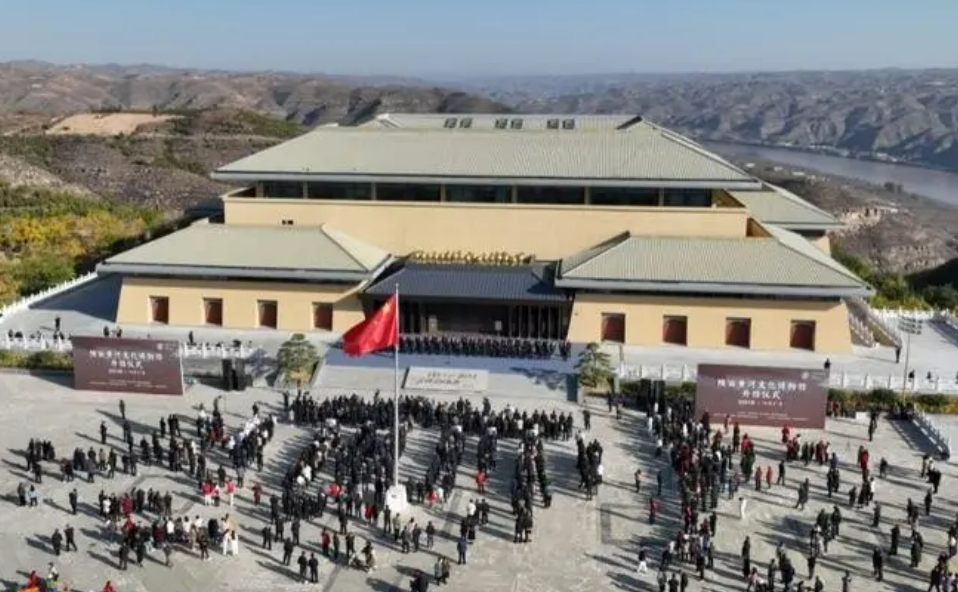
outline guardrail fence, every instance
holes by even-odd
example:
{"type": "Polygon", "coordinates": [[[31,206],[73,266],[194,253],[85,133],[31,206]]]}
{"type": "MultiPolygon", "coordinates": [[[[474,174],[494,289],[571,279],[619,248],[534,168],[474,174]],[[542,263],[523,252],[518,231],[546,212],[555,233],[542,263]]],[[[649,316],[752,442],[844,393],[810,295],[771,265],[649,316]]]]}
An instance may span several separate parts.
{"type": "Polygon", "coordinates": [[[26,310],[31,306],[40,302],[88,283],[97,278],[97,274],[93,271],[58,285],[29,296],[20,299],[0,308],[0,320],[5,319],[20,311],[26,310]]]}
{"type": "MultiPolygon", "coordinates": [[[[621,364],[618,373],[620,380],[638,380],[644,378],[656,380],[664,380],[668,383],[695,382],[697,377],[697,367],[693,365],[633,365],[621,364]]],[[[832,369],[828,386],[832,388],[851,390],[869,390],[883,388],[894,390],[903,390],[903,377],[899,375],[856,374],[832,369]]],[[[931,380],[916,376],[908,385],[906,390],[910,392],[958,394],[958,380],[935,377],[931,380]]]]}
{"type": "MultiPolygon", "coordinates": [[[[243,344],[236,345],[228,344],[197,343],[191,344],[180,342],[180,348],[181,358],[211,358],[216,359],[239,358],[245,359],[265,350],[261,348],[243,344]]],[[[50,351],[57,351],[64,352],[73,350],[70,340],[48,337],[12,337],[3,334],[0,338],[0,350],[20,351],[25,352],[50,351]]]]}
{"type": "Polygon", "coordinates": [[[938,426],[932,415],[919,411],[914,415],[914,424],[919,428],[938,450],[945,459],[951,458],[951,440],[938,426]]]}

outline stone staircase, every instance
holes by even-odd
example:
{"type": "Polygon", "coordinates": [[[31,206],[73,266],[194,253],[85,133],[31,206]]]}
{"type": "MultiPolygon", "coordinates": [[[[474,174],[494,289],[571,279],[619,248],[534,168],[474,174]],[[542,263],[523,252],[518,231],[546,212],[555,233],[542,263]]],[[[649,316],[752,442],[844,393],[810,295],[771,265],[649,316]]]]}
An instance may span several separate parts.
{"type": "Polygon", "coordinates": [[[852,341],[853,345],[861,346],[870,348],[875,347],[877,343],[872,333],[865,322],[849,307],[848,315],[852,341]]]}

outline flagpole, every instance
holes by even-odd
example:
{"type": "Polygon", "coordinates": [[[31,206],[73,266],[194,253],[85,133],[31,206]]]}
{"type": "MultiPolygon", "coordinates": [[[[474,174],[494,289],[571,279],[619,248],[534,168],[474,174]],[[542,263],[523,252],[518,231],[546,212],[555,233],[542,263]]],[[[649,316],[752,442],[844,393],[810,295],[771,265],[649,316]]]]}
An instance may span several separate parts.
{"type": "Polygon", "coordinates": [[[395,284],[395,324],[397,333],[397,337],[394,344],[394,414],[393,463],[393,485],[399,487],[399,477],[400,439],[399,433],[400,429],[399,399],[400,383],[399,350],[399,342],[398,335],[400,326],[399,305],[399,283],[395,284]]]}

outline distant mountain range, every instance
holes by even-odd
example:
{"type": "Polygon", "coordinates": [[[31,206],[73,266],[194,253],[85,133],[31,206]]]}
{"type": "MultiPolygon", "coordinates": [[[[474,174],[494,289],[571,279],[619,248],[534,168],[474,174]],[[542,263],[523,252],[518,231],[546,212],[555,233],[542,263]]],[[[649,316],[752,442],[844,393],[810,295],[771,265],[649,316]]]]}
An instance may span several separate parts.
{"type": "Polygon", "coordinates": [[[348,122],[380,111],[608,113],[636,113],[704,140],[785,146],[853,156],[900,161],[958,171],[958,70],[899,70],[717,74],[615,74],[482,78],[435,81],[402,77],[359,77],[270,72],[253,73],[189,70],[149,65],[64,66],[29,61],[0,64],[0,110],[51,113],[65,113],[113,107],[126,109],[197,110],[212,108],[251,110],[310,125],[333,121],[348,122]]]}
{"type": "Polygon", "coordinates": [[[840,155],[902,161],[958,171],[958,70],[879,70],[839,72],[796,72],[708,75],[603,75],[467,81],[459,87],[485,95],[521,111],[593,113],[629,112],[643,114],[652,120],[704,140],[784,146],[835,153],[840,155]]]}
{"type": "Polygon", "coordinates": [[[508,112],[507,107],[490,99],[453,89],[439,87],[420,80],[314,75],[274,72],[241,73],[237,72],[188,70],[148,65],[85,65],[63,66],[30,61],[0,64],[0,111],[60,114],[107,109],[177,111],[227,109],[259,112],[309,125],[332,122],[346,122],[382,111],[429,112],[508,112]]]}

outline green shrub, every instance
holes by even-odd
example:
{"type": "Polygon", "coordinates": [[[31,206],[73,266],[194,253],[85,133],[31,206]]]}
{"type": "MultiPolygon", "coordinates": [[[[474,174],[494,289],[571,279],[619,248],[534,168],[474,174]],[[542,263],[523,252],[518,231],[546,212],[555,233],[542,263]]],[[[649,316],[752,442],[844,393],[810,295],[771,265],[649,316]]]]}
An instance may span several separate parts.
{"type": "Polygon", "coordinates": [[[15,351],[0,350],[0,367],[16,368],[23,367],[25,356],[23,353],[15,351]]]}
{"type": "Polygon", "coordinates": [[[847,403],[849,399],[849,393],[840,389],[832,389],[834,388],[828,390],[828,394],[827,398],[829,402],[847,403]]]}
{"type": "MultiPolygon", "coordinates": [[[[646,397],[640,395],[639,381],[629,381],[620,383],[620,392],[626,404],[632,406],[637,406],[643,410],[647,404],[646,397]]],[[[683,382],[678,384],[667,384],[665,388],[665,396],[667,400],[679,398],[694,398],[696,391],[696,382],[683,382]]]]}
{"type": "Polygon", "coordinates": [[[828,393],[828,401],[842,403],[848,408],[860,410],[872,408],[887,409],[898,403],[912,403],[919,409],[926,412],[952,414],[958,413],[958,397],[951,396],[940,393],[926,393],[906,394],[903,398],[900,392],[884,388],[880,388],[869,391],[850,391],[839,389],[830,389],[828,393]]]}
{"type": "Polygon", "coordinates": [[[54,351],[42,351],[29,353],[13,351],[0,351],[0,367],[17,368],[31,370],[68,370],[72,368],[72,358],[70,353],[54,351]]]}

